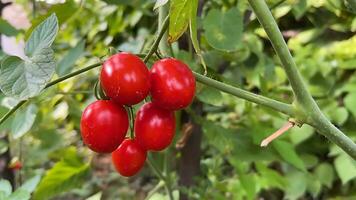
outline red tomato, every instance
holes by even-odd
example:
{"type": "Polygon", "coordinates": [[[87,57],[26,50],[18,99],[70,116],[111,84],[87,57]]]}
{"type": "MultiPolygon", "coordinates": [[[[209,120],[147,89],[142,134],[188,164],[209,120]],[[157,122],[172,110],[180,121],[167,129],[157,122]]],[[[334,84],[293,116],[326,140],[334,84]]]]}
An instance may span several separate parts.
{"type": "Polygon", "coordinates": [[[147,150],[158,151],[165,149],[171,143],[174,136],[175,130],[175,117],[173,111],[165,110],[158,107],[152,103],[146,103],[141,107],[137,113],[134,126],[135,136],[137,141],[141,146],[147,150]]]}
{"type": "Polygon", "coordinates": [[[150,72],[150,80],[151,88],[152,102],[162,108],[172,110],[178,110],[187,107],[192,101],[194,97],[196,84],[194,75],[188,66],[182,62],[176,59],[172,58],[168,58],[157,61],[153,66],[150,72]]]}
{"type": "Polygon", "coordinates": [[[115,167],[118,172],[123,176],[129,177],[134,175],[140,171],[144,165],[147,156],[147,152],[143,149],[140,146],[135,140],[129,139],[125,139],[122,143],[112,154],[112,160],[115,167]]]}
{"type": "Polygon", "coordinates": [[[111,56],[108,60],[104,62],[100,75],[100,79],[101,85],[106,95],[113,100],[118,103],[122,105],[132,105],[136,104],[140,102],[148,95],[149,91],[149,72],[146,66],[140,58],[132,54],[123,52],[111,56]]]}
{"type": "Polygon", "coordinates": [[[84,143],[92,150],[99,153],[109,153],[115,150],[121,143],[124,140],[129,124],[128,116],[126,110],[121,106],[116,104],[112,101],[108,100],[98,100],[88,106],[84,111],[82,115],[81,122],[81,133],[84,143]]]}

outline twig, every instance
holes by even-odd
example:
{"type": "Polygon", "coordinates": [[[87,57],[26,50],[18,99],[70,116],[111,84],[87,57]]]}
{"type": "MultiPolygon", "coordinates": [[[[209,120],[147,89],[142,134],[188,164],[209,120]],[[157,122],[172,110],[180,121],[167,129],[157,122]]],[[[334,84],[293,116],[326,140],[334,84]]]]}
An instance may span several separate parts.
{"type": "Polygon", "coordinates": [[[294,123],[290,121],[289,121],[285,124],[278,130],[263,140],[260,145],[261,147],[265,147],[271,142],[278,137],[293,127],[294,127],[295,123],[294,123]]]}

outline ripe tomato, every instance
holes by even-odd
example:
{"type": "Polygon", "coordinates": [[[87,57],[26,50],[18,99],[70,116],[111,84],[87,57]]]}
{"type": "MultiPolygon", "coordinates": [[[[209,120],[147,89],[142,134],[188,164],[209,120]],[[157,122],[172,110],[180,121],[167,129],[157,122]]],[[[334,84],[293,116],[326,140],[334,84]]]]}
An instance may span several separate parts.
{"type": "Polygon", "coordinates": [[[158,107],[152,103],[146,103],[141,107],[137,113],[134,126],[135,136],[137,141],[141,146],[147,150],[158,151],[162,150],[171,144],[175,131],[175,117],[173,111],[165,110],[158,107]]]}
{"type": "Polygon", "coordinates": [[[144,99],[148,95],[149,91],[149,72],[146,66],[140,58],[134,55],[129,53],[122,52],[112,56],[104,62],[100,75],[100,79],[101,85],[106,95],[113,100],[118,103],[122,105],[133,105],[138,103],[144,99]]]}
{"type": "Polygon", "coordinates": [[[122,176],[126,176],[127,177],[132,176],[139,172],[144,165],[147,156],[147,152],[143,149],[140,146],[135,140],[129,139],[125,139],[119,147],[113,152],[112,153],[112,160],[114,165],[116,169],[122,176]]]}
{"type": "Polygon", "coordinates": [[[116,104],[110,100],[98,100],[88,106],[84,111],[82,115],[81,122],[81,135],[85,144],[92,150],[99,153],[109,153],[115,150],[120,144],[124,140],[129,124],[128,116],[126,110],[121,106],[116,104]]]}
{"type": "Polygon", "coordinates": [[[152,102],[162,108],[172,110],[178,110],[188,106],[192,101],[194,97],[196,84],[195,83],[195,78],[192,72],[188,66],[182,62],[176,59],[172,58],[168,58],[157,61],[153,66],[150,72],[150,80],[151,88],[152,102]]]}

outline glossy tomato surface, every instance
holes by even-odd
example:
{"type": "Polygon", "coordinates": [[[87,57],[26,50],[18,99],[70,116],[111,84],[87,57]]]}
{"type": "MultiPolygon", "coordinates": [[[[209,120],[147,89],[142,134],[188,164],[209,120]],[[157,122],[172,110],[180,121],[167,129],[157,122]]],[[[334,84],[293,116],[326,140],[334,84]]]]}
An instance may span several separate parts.
{"type": "Polygon", "coordinates": [[[128,116],[126,110],[121,106],[117,104],[110,100],[98,100],[89,105],[83,112],[81,119],[81,135],[84,143],[92,150],[99,153],[110,153],[114,151],[121,143],[124,139],[129,125],[128,116]]]}
{"type": "Polygon", "coordinates": [[[128,53],[122,52],[112,56],[105,61],[102,67],[100,75],[100,79],[101,85],[106,95],[111,99],[120,104],[125,105],[133,105],[138,103],[144,99],[148,95],[150,87],[149,82],[149,72],[146,66],[140,58],[135,55],[128,53]]]}
{"type": "Polygon", "coordinates": [[[194,75],[188,66],[182,62],[176,59],[172,58],[168,58],[157,61],[153,66],[150,72],[150,77],[151,91],[152,99],[153,103],[165,109],[174,110],[178,110],[187,107],[192,101],[194,97],[196,84],[194,75]]]}
{"type": "Polygon", "coordinates": [[[118,172],[123,176],[129,177],[134,175],[140,171],[144,165],[147,156],[147,152],[139,146],[135,140],[129,139],[125,139],[122,143],[112,154],[112,160],[115,167],[118,172]]]}
{"type": "Polygon", "coordinates": [[[134,128],[136,138],[135,138],[140,145],[147,150],[160,151],[164,149],[170,145],[174,136],[175,130],[175,119],[174,112],[168,110],[162,109],[152,103],[146,103],[141,107],[137,113],[135,121],[134,128]]]}

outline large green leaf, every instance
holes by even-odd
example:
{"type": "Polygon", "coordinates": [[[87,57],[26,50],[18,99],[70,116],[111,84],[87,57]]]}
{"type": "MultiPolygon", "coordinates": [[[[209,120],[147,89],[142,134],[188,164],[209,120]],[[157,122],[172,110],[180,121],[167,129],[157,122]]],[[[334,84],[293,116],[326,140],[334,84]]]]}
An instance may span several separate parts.
{"type": "Polygon", "coordinates": [[[203,22],[203,26],[205,31],[205,35],[206,39],[211,46],[216,49],[224,51],[235,51],[240,47],[243,30],[243,24],[242,17],[240,11],[236,8],[232,8],[227,11],[222,11],[217,9],[213,9],[209,11],[203,22]]]}
{"type": "Polygon", "coordinates": [[[31,193],[27,191],[22,189],[18,189],[8,197],[7,198],[6,200],[29,200],[31,198],[30,194],[31,193]]]}
{"type": "Polygon", "coordinates": [[[178,40],[181,36],[187,29],[191,18],[192,10],[192,9],[197,7],[193,5],[197,3],[197,1],[195,0],[171,0],[170,5],[170,12],[169,10],[170,15],[169,24],[169,35],[168,40],[171,44],[172,43],[178,40]]]}
{"type": "Polygon", "coordinates": [[[5,197],[10,195],[12,191],[12,187],[8,180],[2,179],[0,181],[0,193],[2,193],[5,197]]]}
{"type": "Polygon", "coordinates": [[[83,163],[82,159],[76,154],[75,155],[76,149],[74,148],[70,148],[70,153],[68,152],[63,156],[65,156],[62,160],[58,162],[49,170],[41,181],[34,193],[34,198],[39,200],[44,199],[49,199],[54,196],[58,194],[62,193],[75,188],[81,185],[85,179],[88,174],[89,170],[89,164],[83,163]]]}
{"type": "Polygon", "coordinates": [[[21,137],[30,130],[35,120],[37,113],[38,109],[37,108],[34,104],[30,104],[30,105],[20,112],[17,112],[14,119],[13,118],[11,130],[14,139],[15,138],[16,139],[21,137]]]}
{"type": "Polygon", "coordinates": [[[25,46],[25,53],[27,58],[24,60],[14,56],[9,56],[2,61],[0,71],[0,88],[6,95],[22,100],[36,96],[43,89],[54,73],[55,65],[54,55],[51,46],[55,38],[58,31],[58,21],[56,15],[53,14],[39,25],[39,26],[35,28],[25,46]]]}
{"type": "Polygon", "coordinates": [[[273,146],[282,158],[286,161],[291,164],[298,169],[303,170],[301,171],[306,171],[305,165],[304,165],[303,161],[296,152],[293,145],[292,144],[285,141],[279,140],[273,141],[273,146]]]}
{"type": "Polygon", "coordinates": [[[85,41],[80,41],[76,46],[69,50],[67,54],[59,61],[57,66],[56,69],[56,73],[60,76],[62,76],[70,72],[76,62],[83,54],[84,53],[85,41]]]}

